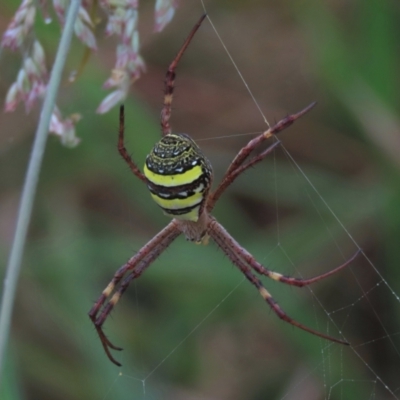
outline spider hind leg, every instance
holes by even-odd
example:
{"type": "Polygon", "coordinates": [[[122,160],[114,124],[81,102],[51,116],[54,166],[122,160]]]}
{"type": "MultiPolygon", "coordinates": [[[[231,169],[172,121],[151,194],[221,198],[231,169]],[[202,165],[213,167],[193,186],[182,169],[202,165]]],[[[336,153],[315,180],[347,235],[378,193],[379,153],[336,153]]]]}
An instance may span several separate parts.
{"type": "Polygon", "coordinates": [[[177,55],[171,63],[166,74],[164,92],[164,100],[163,107],[161,113],[161,124],[162,132],[163,136],[167,135],[171,133],[171,129],[169,121],[171,116],[171,109],[175,79],[176,74],[175,71],[180,60],[185,51],[205,18],[206,18],[207,14],[203,14],[192,30],[179,51],[177,55]]]}

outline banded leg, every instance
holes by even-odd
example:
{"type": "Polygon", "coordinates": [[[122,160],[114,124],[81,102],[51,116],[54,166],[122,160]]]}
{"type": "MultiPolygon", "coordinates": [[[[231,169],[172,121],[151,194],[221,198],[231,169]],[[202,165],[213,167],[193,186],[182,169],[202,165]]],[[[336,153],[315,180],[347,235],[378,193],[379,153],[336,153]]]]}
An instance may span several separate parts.
{"type": "Polygon", "coordinates": [[[124,141],[124,105],[120,105],[120,116],[119,131],[118,146],[118,150],[120,154],[129,166],[132,172],[141,180],[146,183],[147,183],[147,179],[134,162],[131,157],[128,153],[125,146],[124,141]]]}
{"type": "MultiPolygon", "coordinates": [[[[104,349],[107,355],[112,362],[118,366],[122,365],[111,355],[110,348],[116,350],[122,350],[122,348],[114,346],[105,335],[102,329],[102,326],[106,319],[118,302],[123,293],[124,293],[133,279],[139,278],[142,274],[158,256],[160,254],[155,249],[152,254],[151,254],[139,263],[133,271],[124,278],[120,286],[107,304],[102,310],[95,322],[95,326],[101,340],[104,349]]],[[[178,236],[180,232],[177,232],[175,237],[172,240],[178,236]]]]}
{"type": "Polygon", "coordinates": [[[236,178],[246,170],[264,159],[268,155],[277,147],[282,143],[279,141],[277,141],[274,143],[261,153],[257,155],[252,158],[247,162],[243,164],[233,171],[228,175],[226,174],[219,185],[215,192],[211,194],[207,202],[207,210],[210,214],[218,199],[228,186],[232,184],[236,178]]]}
{"type": "Polygon", "coordinates": [[[165,83],[163,108],[161,112],[161,121],[162,135],[167,135],[171,133],[171,129],[169,121],[171,114],[171,107],[173,96],[174,84],[176,75],[175,70],[181,58],[191,41],[196,32],[207,15],[205,13],[199,20],[192,30],[179,51],[177,55],[170,65],[166,74],[165,83]]]}
{"type": "Polygon", "coordinates": [[[122,365],[112,357],[109,349],[122,350],[121,348],[116,346],[111,343],[102,330],[102,325],[109,314],[118,301],[122,294],[127,288],[132,279],[139,277],[143,272],[176,238],[181,232],[177,229],[175,221],[171,221],[169,225],[165,228],[149,242],[134,256],[123,266],[117,272],[102,294],[89,312],[89,316],[95,326],[97,332],[102,343],[104,349],[109,359],[118,366],[122,365]],[[120,286],[103,309],[101,309],[105,302],[128,271],[133,271],[125,277],[120,286]]]}
{"type": "MultiPolygon", "coordinates": [[[[243,147],[235,157],[224,176],[221,182],[222,182],[215,191],[215,192],[210,195],[209,204],[211,210],[220,196],[234,180],[239,175],[234,172],[240,168],[246,159],[255,148],[265,141],[291,125],[298,119],[313,108],[317,104],[314,102],[296,114],[289,115],[281,120],[272,127],[255,138],[249,141],[247,145],[243,147]]],[[[245,169],[257,162],[261,161],[268,153],[253,163],[250,159],[249,164],[245,169]]]]}
{"type": "Polygon", "coordinates": [[[358,255],[360,254],[361,250],[357,250],[357,252],[342,264],[339,266],[327,272],[308,279],[291,277],[272,271],[265,267],[254,258],[254,256],[241,246],[239,244],[218,222],[213,228],[218,235],[225,240],[225,245],[230,248],[231,251],[238,255],[253,269],[258,273],[276,281],[282,282],[282,283],[298,287],[303,287],[324,279],[338,272],[351,264],[358,255]]]}
{"type": "Polygon", "coordinates": [[[252,274],[250,266],[241,258],[237,255],[236,250],[233,250],[231,238],[220,224],[214,219],[210,224],[209,235],[217,244],[229,258],[233,264],[237,266],[249,281],[256,287],[260,294],[279,318],[305,331],[325,339],[338,343],[347,345],[350,343],[335,338],[312,329],[289,317],[282,309],[263,285],[261,281],[253,274],[252,274]]]}
{"type": "Polygon", "coordinates": [[[168,225],[155,236],[144,246],[124,265],[118,270],[111,281],[103,291],[102,294],[89,312],[89,315],[92,320],[95,317],[107,298],[110,296],[116,286],[127,272],[128,271],[133,269],[141,261],[147,256],[156,248],[161,248],[160,244],[166,242],[168,246],[173,240],[169,241],[169,239],[174,233],[178,231],[175,221],[171,221],[168,225]]]}

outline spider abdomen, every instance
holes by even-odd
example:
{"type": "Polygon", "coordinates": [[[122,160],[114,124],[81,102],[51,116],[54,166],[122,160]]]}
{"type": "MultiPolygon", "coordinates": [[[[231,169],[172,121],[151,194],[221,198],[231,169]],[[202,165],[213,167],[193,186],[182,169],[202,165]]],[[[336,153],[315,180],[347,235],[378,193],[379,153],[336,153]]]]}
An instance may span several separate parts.
{"type": "Polygon", "coordinates": [[[182,134],[168,134],[163,137],[154,147],[146,159],[144,171],[153,200],[163,209],[166,214],[174,218],[193,221],[197,221],[203,210],[205,201],[212,181],[212,168],[210,163],[193,140],[188,135],[182,134]]]}

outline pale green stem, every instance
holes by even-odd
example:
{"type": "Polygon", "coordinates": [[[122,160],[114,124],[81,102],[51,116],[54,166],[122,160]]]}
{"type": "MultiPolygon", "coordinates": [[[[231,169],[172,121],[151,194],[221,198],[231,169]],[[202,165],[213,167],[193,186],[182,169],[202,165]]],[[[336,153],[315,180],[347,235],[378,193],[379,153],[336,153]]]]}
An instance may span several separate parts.
{"type": "Polygon", "coordinates": [[[14,239],[5,276],[0,315],[0,383],[4,365],[11,323],[11,319],[17,284],[20,271],[22,258],[35,195],[49,128],[50,119],[53,111],[64,65],[69,49],[74,27],[75,20],[82,0],[71,0],[60,42],[52,70],[37,129],[25,180],[20,203],[14,239]]]}

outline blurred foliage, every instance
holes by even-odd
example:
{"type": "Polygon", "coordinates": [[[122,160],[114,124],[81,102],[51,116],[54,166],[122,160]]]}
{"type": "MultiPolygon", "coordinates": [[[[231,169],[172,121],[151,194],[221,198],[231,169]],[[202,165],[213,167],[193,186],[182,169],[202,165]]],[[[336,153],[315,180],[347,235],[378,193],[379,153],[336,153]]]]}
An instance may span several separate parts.
{"type": "MultiPolygon", "coordinates": [[[[273,121],[318,99],[318,107],[282,134],[283,144],[377,269],[360,256],[349,270],[304,290],[265,281],[277,301],[294,319],[338,337],[338,327],[353,345],[352,349],[331,344],[281,323],[215,246],[195,246],[180,238],[130,287],[105,325],[107,335],[125,350],[116,356],[124,364],[120,371],[108,361],[86,314],[118,267],[169,221],[151,201],[145,186],[132,175],[116,150],[118,110],[99,117],[93,113],[105,93],[100,87],[114,61],[113,40],[102,40],[98,54],[94,54],[75,85],[63,84],[58,101],[66,113],[81,112],[84,117],[77,129],[83,143],[74,150],[63,149],[54,137],[49,138],[16,302],[6,375],[0,394],[0,399],[247,399],[399,399],[400,342],[399,267],[400,250],[399,119],[399,64],[400,6],[390,0],[273,2],[214,1],[207,10],[264,113],[273,121]]],[[[356,251],[354,243],[281,148],[274,155],[236,181],[216,207],[215,215],[228,230],[266,266],[289,275],[312,276],[334,267],[356,251]]],[[[236,135],[265,129],[262,118],[209,24],[205,23],[179,66],[172,124],[176,131],[189,132],[213,162],[217,183],[235,153],[253,136],[236,135]]],[[[149,72],[136,84],[126,105],[127,146],[140,166],[159,135],[158,118],[162,101],[162,83],[166,68],[202,10],[200,2],[182,3],[172,24],[161,34],[151,34],[153,4],[142,4],[140,19],[144,54],[149,72]]],[[[15,115],[0,114],[0,252],[4,261],[8,256],[20,192],[38,115],[25,116],[20,108],[15,115]]],[[[2,99],[19,66],[19,58],[3,51],[0,58],[2,99]]],[[[38,35],[42,35],[49,55],[57,47],[58,27],[38,23],[38,35]]],[[[0,31],[4,30],[19,2],[9,0],[0,4],[0,31]]],[[[75,42],[66,74],[78,65],[84,50],[75,42]]]]}

